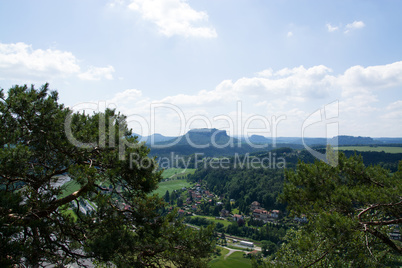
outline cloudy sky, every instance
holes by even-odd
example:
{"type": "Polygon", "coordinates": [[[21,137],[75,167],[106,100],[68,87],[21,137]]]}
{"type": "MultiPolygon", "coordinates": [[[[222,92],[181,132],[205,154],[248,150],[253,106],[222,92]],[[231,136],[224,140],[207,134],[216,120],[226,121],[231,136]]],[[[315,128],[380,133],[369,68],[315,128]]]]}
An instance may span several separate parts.
{"type": "Polygon", "coordinates": [[[166,135],[179,135],[191,128],[214,127],[227,130],[231,135],[259,134],[266,136],[303,136],[321,137],[339,134],[378,137],[402,137],[402,22],[402,2],[390,0],[323,1],[277,0],[96,0],[33,1],[0,1],[0,87],[6,90],[16,84],[34,84],[39,87],[46,82],[59,93],[61,102],[77,110],[84,109],[94,110],[114,107],[126,115],[134,132],[144,135],[156,132],[166,135]]]}

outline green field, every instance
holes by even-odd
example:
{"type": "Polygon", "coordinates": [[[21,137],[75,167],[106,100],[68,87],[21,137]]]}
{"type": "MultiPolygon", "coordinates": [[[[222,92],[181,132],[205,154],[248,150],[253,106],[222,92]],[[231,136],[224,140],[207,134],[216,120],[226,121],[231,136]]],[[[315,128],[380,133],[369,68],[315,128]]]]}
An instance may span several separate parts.
{"type": "Polygon", "coordinates": [[[221,256],[215,258],[209,262],[211,268],[226,268],[243,267],[248,268],[246,267],[251,267],[251,263],[250,259],[247,259],[243,257],[243,252],[234,252],[231,254],[225,259],[225,255],[230,251],[226,249],[222,249],[221,254],[221,256]]]}
{"type": "Polygon", "coordinates": [[[152,192],[153,194],[156,193],[160,196],[164,196],[167,190],[170,192],[171,192],[174,190],[176,190],[186,187],[186,188],[190,186],[190,183],[188,182],[184,179],[178,179],[176,180],[172,180],[159,183],[158,187],[159,188],[152,192]]]}
{"type": "Polygon", "coordinates": [[[188,174],[192,174],[194,173],[196,169],[186,169],[174,168],[171,168],[164,170],[162,174],[163,178],[173,178],[171,179],[182,176],[186,176],[188,174]]]}
{"type": "Polygon", "coordinates": [[[368,151],[376,152],[380,152],[384,151],[386,153],[402,153],[402,147],[396,147],[376,146],[372,146],[374,147],[368,146],[342,146],[340,147],[336,147],[333,149],[338,150],[344,150],[342,151],[349,150],[353,151],[370,152],[368,151]]]}
{"type": "Polygon", "coordinates": [[[220,223],[224,225],[226,227],[232,223],[233,222],[230,222],[226,220],[218,220],[214,218],[216,217],[210,216],[190,216],[193,218],[197,217],[201,218],[205,218],[215,223],[216,225],[216,223],[220,223]]]}

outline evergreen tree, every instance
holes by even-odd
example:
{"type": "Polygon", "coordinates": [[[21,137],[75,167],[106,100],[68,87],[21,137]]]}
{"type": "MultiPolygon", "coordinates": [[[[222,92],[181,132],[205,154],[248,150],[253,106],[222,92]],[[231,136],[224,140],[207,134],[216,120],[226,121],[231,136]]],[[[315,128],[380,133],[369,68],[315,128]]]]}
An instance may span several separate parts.
{"type": "Polygon", "coordinates": [[[159,213],[164,206],[163,199],[149,194],[155,189],[162,178],[154,159],[148,157],[149,149],[143,144],[138,143],[127,126],[126,117],[112,110],[107,110],[103,113],[97,112],[92,115],[74,113],[57,102],[58,96],[56,92],[49,92],[47,84],[38,90],[24,86],[15,86],[8,91],[7,97],[0,90],[0,198],[0,267],[38,267],[49,263],[61,268],[72,262],[82,266],[82,261],[89,258],[100,263],[112,263],[118,267],[159,267],[168,264],[178,267],[205,267],[207,258],[214,247],[211,227],[197,231],[185,226],[175,212],[163,217],[159,213]],[[70,204],[76,207],[73,211],[69,210],[70,204]]]}
{"type": "Polygon", "coordinates": [[[164,197],[165,202],[169,203],[170,201],[169,191],[167,190],[164,197]]]}
{"type": "Polygon", "coordinates": [[[227,201],[225,204],[225,209],[229,211],[230,213],[232,209],[230,202],[231,201],[227,201]]]}
{"type": "Polygon", "coordinates": [[[332,157],[329,162],[331,165],[321,162],[310,164],[299,163],[296,173],[290,170],[286,174],[286,181],[283,194],[281,198],[283,202],[287,202],[291,215],[301,216],[303,213],[309,221],[297,230],[290,230],[287,235],[287,241],[277,253],[275,263],[281,266],[298,266],[307,267],[311,266],[324,267],[365,267],[400,266],[402,262],[401,242],[393,239],[390,233],[399,230],[402,220],[402,162],[400,162],[399,170],[392,174],[378,166],[364,166],[361,157],[355,156],[348,158],[341,154],[336,158],[332,157]]]}

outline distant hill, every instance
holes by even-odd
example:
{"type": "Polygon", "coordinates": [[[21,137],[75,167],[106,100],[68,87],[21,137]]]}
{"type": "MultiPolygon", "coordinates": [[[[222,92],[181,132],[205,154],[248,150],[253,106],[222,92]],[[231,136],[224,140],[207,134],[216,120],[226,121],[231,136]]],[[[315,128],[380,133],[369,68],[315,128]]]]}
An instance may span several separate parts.
{"type": "Polygon", "coordinates": [[[230,146],[230,144],[240,142],[236,138],[228,136],[225,130],[219,130],[214,128],[212,129],[203,128],[201,129],[194,129],[190,130],[184,135],[179,137],[175,137],[156,143],[157,147],[164,145],[172,145],[170,144],[179,145],[185,145],[201,147],[207,147],[216,145],[221,146],[227,145],[230,146]]]}
{"type": "Polygon", "coordinates": [[[260,135],[253,135],[249,137],[249,142],[251,142],[253,144],[265,144],[272,143],[272,139],[270,139],[260,135]]]}
{"type": "Polygon", "coordinates": [[[358,137],[342,135],[333,138],[329,140],[329,143],[332,145],[367,145],[378,144],[378,142],[377,142],[370,137],[364,137],[358,136],[358,137]]]}
{"type": "Polygon", "coordinates": [[[193,129],[189,131],[183,136],[174,138],[169,140],[150,145],[152,155],[166,156],[172,153],[179,155],[184,155],[201,154],[212,157],[233,155],[236,153],[243,154],[260,150],[262,148],[254,148],[247,144],[242,143],[242,141],[236,138],[227,135],[226,130],[210,129],[203,128],[205,129],[193,129]]]}
{"type": "Polygon", "coordinates": [[[180,155],[190,155],[199,153],[205,156],[215,157],[233,155],[237,153],[242,154],[263,151],[269,151],[276,148],[285,147],[296,149],[304,149],[304,144],[310,147],[325,147],[329,142],[332,146],[375,145],[380,145],[399,146],[402,142],[402,138],[374,138],[368,137],[340,135],[330,139],[317,137],[313,138],[307,137],[303,139],[299,137],[279,137],[275,138],[269,137],[265,137],[261,135],[252,135],[247,139],[243,137],[230,137],[225,130],[203,128],[201,129],[192,129],[182,136],[176,137],[170,137],[159,134],[154,134],[150,136],[143,137],[139,137],[139,141],[145,141],[148,146],[151,147],[151,155],[166,156],[172,153],[180,155]]]}
{"type": "Polygon", "coordinates": [[[174,139],[175,137],[170,137],[166,136],[156,133],[149,136],[142,136],[137,134],[133,134],[133,136],[138,136],[138,140],[141,142],[145,142],[147,144],[155,143],[159,143],[174,139]]]}
{"type": "Polygon", "coordinates": [[[379,141],[380,143],[389,144],[402,144],[402,138],[373,138],[374,142],[375,140],[377,144],[379,141]]]}

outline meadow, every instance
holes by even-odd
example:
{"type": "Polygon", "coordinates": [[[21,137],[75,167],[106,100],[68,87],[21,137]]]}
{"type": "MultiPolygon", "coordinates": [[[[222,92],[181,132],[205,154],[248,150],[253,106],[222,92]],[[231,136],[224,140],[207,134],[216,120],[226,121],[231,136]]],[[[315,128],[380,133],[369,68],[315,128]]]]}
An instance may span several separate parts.
{"type": "Polygon", "coordinates": [[[215,218],[217,217],[209,216],[202,216],[198,215],[196,216],[190,216],[193,218],[197,217],[200,218],[204,218],[209,220],[215,223],[215,224],[220,223],[224,225],[226,227],[231,224],[232,224],[232,222],[225,220],[219,220],[215,218]]]}
{"type": "Polygon", "coordinates": [[[163,178],[167,179],[168,178],[172,179],[183,176],[187,176],[188,174],[192,174],[194,173],[196,169],[188,169],[174,168],[170,168],[165,170],[164,170],[162,174],[163,178]]]}
{"type": "Polygon", "coordinates": [[[234,252],[231,254],[225,259],[225,255],[230,251],[227,249],[222,249],[221,252],[221,256],[217,257],[216,257],[209,262],[210,267],[213,268],[227,268],[240,267],[245,268],[252,267],[250,259],[244,258],[243,256],[243,252],[238,251],[234,252]]]}

